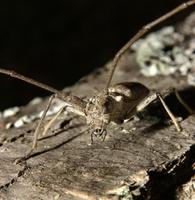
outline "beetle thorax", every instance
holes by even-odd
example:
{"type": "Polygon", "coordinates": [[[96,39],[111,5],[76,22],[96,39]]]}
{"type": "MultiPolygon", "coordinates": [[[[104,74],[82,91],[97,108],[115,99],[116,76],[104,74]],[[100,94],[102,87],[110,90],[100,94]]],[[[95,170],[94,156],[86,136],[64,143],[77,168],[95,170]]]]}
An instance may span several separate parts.
{"type": "Polygon", "coordinates": [[[99,132],[100,132],[106,129],[107,124],[109,124],[110,120],[110,111],[111,99],[109,96],[104,93],[101,93],[96,96],[91,98],[90,98],[87,104],[86,109],[86,117],[87,123],[90,127],[92,129],[95,131],[95,130],[99,130],[99,132]]]}

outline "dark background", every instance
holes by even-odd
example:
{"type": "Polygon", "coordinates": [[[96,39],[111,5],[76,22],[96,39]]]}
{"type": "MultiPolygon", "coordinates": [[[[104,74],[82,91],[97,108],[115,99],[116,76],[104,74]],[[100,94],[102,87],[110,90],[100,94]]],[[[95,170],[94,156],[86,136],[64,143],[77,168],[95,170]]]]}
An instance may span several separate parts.
{"type": "MultiPolygon", "coordinates": [[[[113,57],[116,52],[140,27],[163,14],[185,1],[179,0],[122,0],[118,1],[110,0],[103,1],[87,0],[78,0],[32,1],[25,1],[5,0],[0,2],[0,63],[1,67],[15,70],[18,72],[46,83],[59,89],[72,84],[95,68],[104,64],[113,57]]],[[[44,91],[2,75],[0,79],[1,91],[1,98],[0,109],[11,106],[25,104],[34,96],[49,95],[44,91]]],[[[190,11],[181,13],[167,22],[169,24],[173,24],[176,20],[181,19],[190,11]]]]}

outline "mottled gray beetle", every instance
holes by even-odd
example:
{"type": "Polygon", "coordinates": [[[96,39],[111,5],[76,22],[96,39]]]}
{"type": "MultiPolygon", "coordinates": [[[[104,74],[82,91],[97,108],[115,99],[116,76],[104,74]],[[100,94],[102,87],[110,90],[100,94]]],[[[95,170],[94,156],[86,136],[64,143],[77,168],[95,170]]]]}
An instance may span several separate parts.
{"type": "Polygon", "coordinates": [[[44,127],[43,135],[45,135],[48,130],[62,112],[66,109],[66,110],[77,114],[86,118],[86,122],[91,132],[91,140],[93,143],[93,136],[102,136],[105,140],[106,133],[106,129],[107,125],[111,122],[118,124],[123,123],[125,119],[129,119],[136,113],[142,110],[152,102],[156,99],[159,99],[176,127],[177,131],[181,131],[181,128],[177,120],[171,112],[168,107],[163,100],[160,93],[153,92],[151,93],[149,89],[142,84],[135,82],[131,82],[119,83],[113,86],[110,85],[114,72],[119,60],[126,50],[130,48],[135,41],[136,41],[146,33],[153,27],[184,9],[195,4],[195,0],[189,0],[157,19],[146,25],[135,34],[118,52],[115,56],[111,65],[111,69],[108,82],[104,90],[95,96],[90,98],[86,101],[80,98],[64,92],[55,89],[47,85],[34,80],[29,78],[10,70],[0,69],[0,73],[2,73],[10,76],[24,81],[37,86],[53,93],[45,110],[44,111],[42,116],[35,131],[33,143],[32,147],[25,157],[24,157],[16,161],[18,162],[29,157],[35,148],[37,143],[37,139],[39,135],[43,125],[43,121],[50,106],[54,98],[58,98],[62,100],[66,103],[66,106],[62,107],[44,127]]]}

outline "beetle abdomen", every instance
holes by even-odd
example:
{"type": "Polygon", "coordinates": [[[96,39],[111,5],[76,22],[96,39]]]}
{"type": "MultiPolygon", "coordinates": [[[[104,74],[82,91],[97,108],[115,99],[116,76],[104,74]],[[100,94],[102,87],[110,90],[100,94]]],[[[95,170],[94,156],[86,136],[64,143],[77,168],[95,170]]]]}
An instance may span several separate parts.
{"type": "Polygon", "coordinates": [[[136,82],[125,82],[114,85],[108,88],[109,93],[117,93],[125,96],[132,100],[137,100],[142,99],[148,95],[149,93],[149,89],[147,87],[140,83],[136,82]]]}

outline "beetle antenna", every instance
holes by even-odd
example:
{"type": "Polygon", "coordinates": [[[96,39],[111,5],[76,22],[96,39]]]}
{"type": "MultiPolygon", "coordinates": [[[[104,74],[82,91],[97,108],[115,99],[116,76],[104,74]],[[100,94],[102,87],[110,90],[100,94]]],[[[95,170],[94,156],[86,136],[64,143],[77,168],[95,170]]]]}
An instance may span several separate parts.
{"type": "Polygon", "coordinates": [[[173,16],[179,12],[183,10],[184,10],[190,6],[194,5],[195,4],[195,0],[191,0],[181,4],[172,10],[160,17],[144,26],[123,46],[116,54],[112,62],[111,63],[110,69],[109,76],[106,86],[105,90],[108,92],[108,87],[110,86],[115,70],[118,63],[121,57],[132,45],[133,44],[140,38],[145,34],[152,28],[160,23],[173,16]]]}

